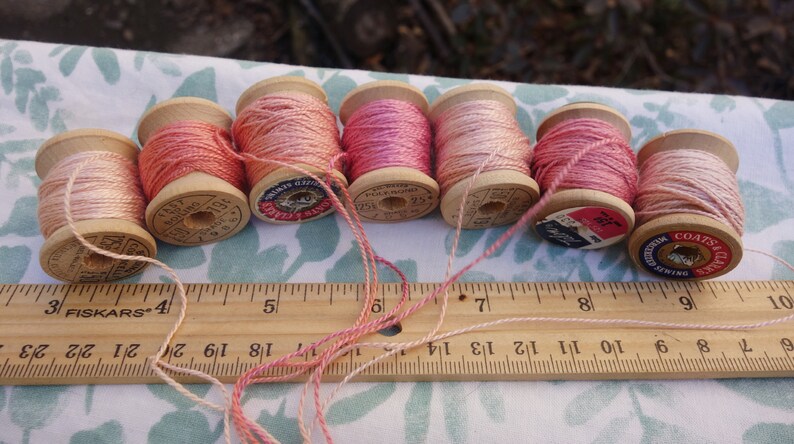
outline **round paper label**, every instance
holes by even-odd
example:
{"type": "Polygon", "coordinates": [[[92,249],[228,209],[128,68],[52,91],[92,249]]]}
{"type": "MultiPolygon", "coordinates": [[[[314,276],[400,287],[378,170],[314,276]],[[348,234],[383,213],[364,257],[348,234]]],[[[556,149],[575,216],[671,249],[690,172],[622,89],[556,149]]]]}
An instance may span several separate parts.
{"type": "Polygon", "coordinates": [[[700,278],[712,275],[726,268],[731,262],[733,256],[731,250],[724,241],[710,234],[694,231],[670,231],[653,236],[642,244],[639,259],[641,264],[650,272],[668,278],[700,278]]]}
{"type": "Polygon", "coordinates": [[[551,242],[571,248],[584,249],[595,249],[611,245],[621,240],[628,234],[629,224],[619,212],[608,208],[600,207],[577,207],[562,210],[549,215],[536,223],[536,230],[541,237],[551,242]]]}
{"type": "MultiPolygon", "coordinates": [[[[332,201],[320,184],[312,179],[304,177],[298,177],[282,181],[265,190],[258,198],[256,204],[256,210],[260,216],[270,220],[287,222],[298,221],[314,218],[333,210],[332,201]]],[[[341,190],[336,184],[332,184],[332,189],[338,197],[341,190]]]]}

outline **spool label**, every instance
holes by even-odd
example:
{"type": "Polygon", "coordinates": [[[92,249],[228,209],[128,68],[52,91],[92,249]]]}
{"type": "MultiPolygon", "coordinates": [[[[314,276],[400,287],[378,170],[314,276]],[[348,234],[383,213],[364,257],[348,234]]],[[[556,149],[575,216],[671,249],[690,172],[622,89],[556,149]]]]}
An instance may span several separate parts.
{"type": "MultiPolygon", "coordinates": [[[[526,189],[517,187],[504,187],[492,186],[487,188],[470,193],[467,199],[463,215],[464,227],[470,229],[485,228],[510,223],[518,219],[532,205],[533,197],[526,189]]],[[[458,208],[455,207],[449,210],[453,212],[451,219],[456,220],[458,208]]]]}
{"type": "MultiPolygon", "coordinates": [[[[319,183],[309,177],[298,177],[282,181],[265,190],[258,198],[256,204],[256,210],[263,218],[276,221],[293,222],[314,218],[333,210],[333,202],[319,183]]],[[[338,197],[341,189],[336,183],[332,183],[331,188],[338,197]]]]}
{"type": "Polygon", "coordinates": [[[642,265],[650,272],[667,278],[700,278],[708,276],[723,270],[731,263],[733,254],[728,245],[722,240],[710,234],[696,231],[672,231],[659,234],[650,238],[642,244],[639,258],[642,265]]]}
{"type": "MultiPolygon", "coordinates": [[[[53,276],[64,281],[86,283],[111,281],[121,279],[139,272],[149,264],[145,262],[128,260],[108,260],[107,266],[91,267],[86,264],[86,258],[93,253],[76,239],[72,238],[71,240],[62,244],[47,258],[46,263],[48,268],[47,272],[53,276]]],[[[103,234],[105,235],[87,236],[86,240],[91,244],[112,252],[128,255],[153,257],[153,255],[149,248],[138,239],[124,235],[103,234]]]]}
{"type": "Polygon", "coordinates": [[[419,217],[431,211],[437,205],[437,192],[422,185],[409,183],[395,183],[376,186],[367,189],[352,198],[356,210],[362,218],[377,221],[391,221],[404,220],[419,217]]]}
{"type": "Polygon", "coordinates": [[[608,208],[600,207],[577,207],[563,210],[549,215],[536,223],[536,230],[541,237],[551,242],[571,248],[584,249],[592,249],[601,248],[619,242],[628,234],[629,224],[619,212],[608,208]]]}
{"type": "Polygon", "coordinates": [[[241,227],[242,222],[248,220],[242,215],[248,208],[243,208],[244,202],[238,202],[230,196],[214,194],[191,194],[181,196],[160,206],[154,214],[150,226],[152,233],[160,239],[185,245],[200,245],[211,241],[220,240],[237,232],[241,227]]]}

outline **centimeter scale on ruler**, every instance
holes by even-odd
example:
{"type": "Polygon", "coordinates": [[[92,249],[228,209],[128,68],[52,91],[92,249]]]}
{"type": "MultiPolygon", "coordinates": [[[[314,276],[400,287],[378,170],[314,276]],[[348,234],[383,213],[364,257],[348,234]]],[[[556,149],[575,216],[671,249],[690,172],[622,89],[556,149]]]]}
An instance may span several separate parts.
{"type": "MultiPolygon", "coordinates": [[[[390,357],[362,372],[358,381],[591,379],[767,377],[794,376],[794,329],[790,323],[742,331],[689,330],[547,322],[506,324],[434,342],[390,357]]],[[[150,370],[147,361],[171,327],[177,311],[174,285],[163,284],[29,285],[0,285],[0,383],[9,385],[161,382],[150,370]]],[[[794,312],[794,281],[601,283],[459,283],[450,288],[449,309],[442,332],[502,318],[528,316],[637,319],[685,323],[742,324],[776,318],[794,312]]],[[[163,358],[172,364],[200,370],[229,383],[248,369],[302,347],[334,331],[351,326],[363,303],[362,284],[195,284],[186,286],[189,305],[186,318],[163,358]]],[[[423,337],[437,321],[439,299],[403,321],[399,328],[362,337],[362,342],[403,342],[423,337]]],[[[385,351],[360,347],[339,358],[327,369],[326,380],[339,380],[353,369],[385,351]]],[[[400,284],[382,284],[371,308],[374,316],[385,313],[399,301],[400,284]]],[[[412,302],[436,288],[435,284],[411,284],[412,302]]]]}

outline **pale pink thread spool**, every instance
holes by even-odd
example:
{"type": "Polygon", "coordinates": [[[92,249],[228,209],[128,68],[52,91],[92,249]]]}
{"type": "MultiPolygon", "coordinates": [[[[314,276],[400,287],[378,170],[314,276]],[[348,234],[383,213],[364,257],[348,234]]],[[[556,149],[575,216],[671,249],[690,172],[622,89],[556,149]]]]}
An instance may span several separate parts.
{"type": "MultiPolygon", "coordinates": [[[[336,117],[327,105],[327,96],[321,87],[315,83],[299,77],[284,76],[272,78],[256,83],[242,93],[236,105],[237,117],[232,128],[234,142],[241,153],[248,154],[264,160],[275,160],[291,163],[323,178],[330,164],[334,162],[332,189],[338,189],[336,181],[347,187],[347,182],[336,159],[342,154],[336,117]]],[[[334,210],[332,201],[321,186],[312,179],[295,170],[259,160],[246,160],[245,165],[251,188],[249,195],[249,206],[255,216],[267,222],[281,224],[310,221],[331,214],[334,210]]]]}
{"type": "Polygon", "coordinates": [[[456,226],[461,203],[465,201],[461,223],[463,228],[471,229],[484,228],[515,222],[539,197],[539,186],[529,175],[530,145],[515,119],[516,105],[510,94],[501,88],[486,84],[473,84],[452,89],[435,100],[428,114],[434,128],[436,164],[436,175],[442,194],[440,206],[442,215],[448,224],[456,226]],[[473,183],[470,180],[480,171],[473,183]]]}
{"type": "Polygon", "coordinates": [[[647,142],[637,155],[640,172],[639,191],[635,205],[639,225],[629,240],[629,254],[641,269],[662,277],[677,279],[705,279],[717,277],[729,272],[737,266],[743,255],[741,236],[744,222],[744,210],[735,174],[739,163],[737,151],[731,142],[717,134],[705,131],[686,129],[666,133],[647,142]]]}
{"type": "Polygon", "coordinates": [[[582,102],[566,105],[550,113],[538,126],[537,135],[538,141],[533,151],[533,173],[543,189],[557,176],[556,171],[588,147],[592,148],[577,163],[544,208],[540,210],[535,221],[535,230],[543,238],[556,244],[572,248],[589,249],[601,248],[621,241],[631,233],[635,220],[632,206],[636,193],[637,182],[636,157],[629,144],[631,137],[630,125],[623,115],[610,107],[596,103],[582,102]]]}
{"type": "Polygon", "coordinates": [[[360,86],[353,90],[344,98],[340,107],[340,120],[345,125],[342,142],[347,155],[348,176],[351,182],[349,189],[351,204],[363,220],[377,222],[394,222],[419,218],[433,211],[438,204],[439,186],[432,177],[431,150],[432,134],[426,115],[428,106],[426,98],[420,90],[405,83],[396,81],[377,81],[360,86]]]}
{"type": "Polygon", "coordinates": [[[175,178],[159,190],[155,189],[146,210],[146,223],[153,235],[164,242],[181,246],[201,245],[229,238],[244,228],[250,218],[244,184],[242,163],[234,157],[229,133],[232,118],[223,108],[211,101],[194,97],[184,97],[166,100],[154,106],[143,115],[139,123],[138,138],[143,147],[141,155],[141,177],[145,189],[153,189],[159,181],[157,175],[163,174],[175,178]]]}
{"type": "Polygon", "coordinates": [[[40,226],[46,239],[40,251],[40,263],[43,270],[56,279],[71,282],[101,282],[121,279],[140,272],[148,265],[140,261],[119,260],[91,252],[76,239],[66,221],[64,199],[69,178],[76,173],[70,197],[72,218],[77,232],[93,245],[112,252],[121,254],[154,257],[156,253],[156,242],[143,226],[143,212],[145,200],[137,174],[137,147],[133,141],[115,132],[98,129],[82,129],[62,133],[46,141],[38,150],[35,162],[37,174],[43,181],[39,187],[39,212],[40,226]]]}

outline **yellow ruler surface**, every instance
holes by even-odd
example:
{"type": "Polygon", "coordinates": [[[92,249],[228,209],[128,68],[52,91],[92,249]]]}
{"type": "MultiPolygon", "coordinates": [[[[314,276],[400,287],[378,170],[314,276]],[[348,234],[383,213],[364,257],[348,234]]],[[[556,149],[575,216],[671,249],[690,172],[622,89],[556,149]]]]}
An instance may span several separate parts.
{"type": "MultiPolygon", "coordinates": [[[[383,360],[362,373],[358,380],[382,381],[445,380],[491,380],[772,377],[794,376],[794,325],[789,323],[745,331],[687,330],[550,323],[512,323],[431,343],[383,360]]],[[[174,286],[165,284],[104,285],[0,285],[0,384],[159,383],[147,364],[147,358],[152,355],[173,323],[177,309],[174,286]]],[[[293,351],[332,332],[351,325],[363,304],[363,288],[360,284],[188,284],[189,305],[186,320],[169,347],[165,359],[172,364],[197,369],[230,383],[248,369],[293,351]]],[[[794,281],[707,282],[611,283],[466,283],[453,285],[444,331],[507,317],[536,316],[590,318],[625,318],[688,323],[750,323],[794,314],[794,281]]],[[[402,331],[390,337],[376,332],[362,340],[400,342],[419,338],[435,324],[440,304],[432,302],[400,325],[402,331]]],[[[326,380],[339,380],[351,370],[384,351],[361,347],[336,360],[328,369],[326,380]]],[[[372,308],[373,315],[385,314],[399,299],[400,285],[384,284],[372,308]]],[[[411,304],[435,288],[435,284],[411,284],[411,304]]]]}

